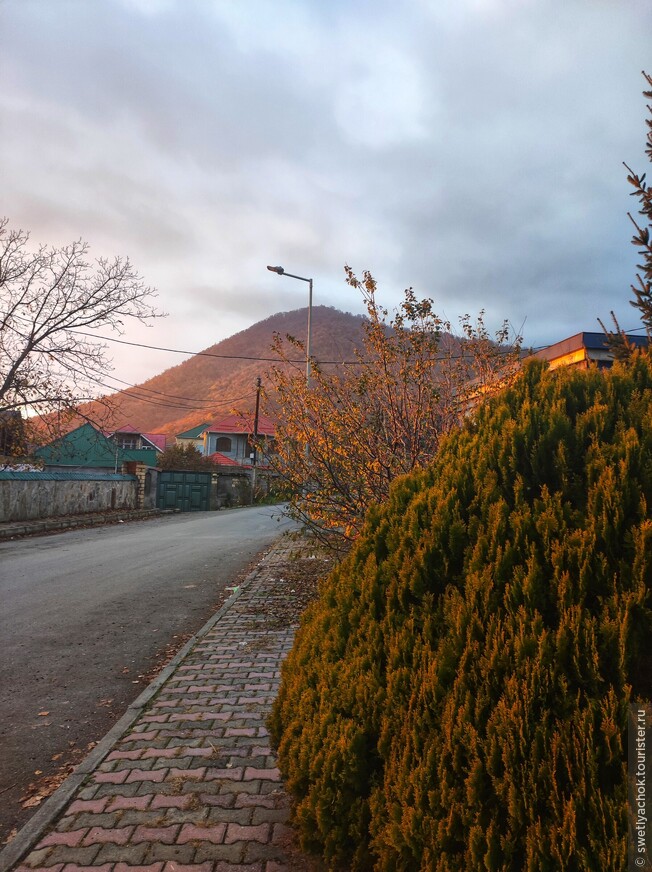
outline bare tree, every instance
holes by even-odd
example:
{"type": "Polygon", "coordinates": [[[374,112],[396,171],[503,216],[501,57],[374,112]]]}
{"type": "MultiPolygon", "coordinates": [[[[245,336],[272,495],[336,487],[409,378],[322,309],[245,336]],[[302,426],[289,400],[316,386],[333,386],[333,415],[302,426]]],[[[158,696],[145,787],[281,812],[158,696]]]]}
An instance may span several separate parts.
{"type": "Polygon", "coordinates": [[[123,332],[124,319],[131,318],[144,322],[164,314],[152,308],[151,301],[156,294],[153,288],[146,286],[127,258],[89,260],[89,245],[81,239],[63,247],[30,247],[28,232],[11,229],[7,218],[0,220],[0,410],[6,414],[18,412],[51,425],[55,412],[57,419],[67,420],[77,414],[79,404],[106,392],[103,381],[112,368],[106,343],[89,332],[98,329],[123,332]]]}
{"type": "Polygon", "coordinates": [[[368,314],[363,324],[362,344],[348,365],[333,367],[313,360],[309,386],[303,370],[291,362],[298,349],[306,351],[299,340],[277,336],[274,348],[281,362],[269,374],[271,388],[265,393],[268,412],[278,420],[274,450],[268,460],[287,492],[289,515],[305,524],[325,542],[336,548],[359,536],[368,507],[387,498],[392,480],[432,461],[442,437],[454,427],[483,399],[505,385],[519,368],[521,337],[508,344],[509,326],[506,322],[494,337],[489,334],[481,312],[474,323],[467,314],[460,319],[462,337],[454,339],[451,324],[436,314],[432,299],[418,299],[411,288],[405,289],[403,302],[392,317],[376,300],[376,282],[368,271],[360,281],[347,266],[347,282],[361,294],[368,314]]]}

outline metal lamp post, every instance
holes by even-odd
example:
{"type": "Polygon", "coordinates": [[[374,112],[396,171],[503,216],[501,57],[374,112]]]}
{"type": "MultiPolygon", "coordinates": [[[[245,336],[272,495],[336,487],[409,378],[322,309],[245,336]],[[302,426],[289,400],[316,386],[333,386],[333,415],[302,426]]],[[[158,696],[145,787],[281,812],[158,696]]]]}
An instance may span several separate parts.
{"type": "Polygon", "coordinates": [[[313,282],[312,278],[307,278],[291,274],[286,272],[282,266],[269,266],[268,264],[267,269],[280,275],[283,275],[309,283],[308,323],[307,328],[306,361],[306,384],[310,388],[311,363],[311,328],[313,282]]]}

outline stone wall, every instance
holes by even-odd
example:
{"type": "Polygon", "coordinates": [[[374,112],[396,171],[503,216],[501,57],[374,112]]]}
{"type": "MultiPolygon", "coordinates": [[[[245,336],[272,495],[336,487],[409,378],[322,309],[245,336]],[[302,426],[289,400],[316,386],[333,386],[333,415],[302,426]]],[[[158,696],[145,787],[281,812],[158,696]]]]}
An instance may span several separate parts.
{"type": "Polygon", "coordinates": [[[161,470],[136,461],[128,461],[123,466],[123,471],[128,474],[136,477],[137,485],[136,506],[139,508],[156,508],[157,504],[157,490],[158,478],[161,470]]]}
{"type": "Polygon", "coordinates": [[[1,471],[0,476],[0,522],[28,520],[111,510],[138,508],[138,481],[134,476],[101,474],[20,472],[1,471]]]}

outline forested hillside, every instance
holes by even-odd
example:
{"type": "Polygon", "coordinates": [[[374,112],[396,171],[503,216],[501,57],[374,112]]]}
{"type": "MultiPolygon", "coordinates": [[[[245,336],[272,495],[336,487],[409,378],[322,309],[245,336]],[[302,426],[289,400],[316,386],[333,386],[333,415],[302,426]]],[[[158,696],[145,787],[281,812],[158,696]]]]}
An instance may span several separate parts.
{"type": "MultiPolygon", "coordinates": [[[[197,355],[134,388],[111,396],[116,424],[128,422],[143,432],[160,432],[172,435],[234,410],[249,411],[255,406],[256,378],[261,375],[265,386],[265,374],[273,364],[271,347],[275,333],[289,334],[305,342],[307,323],[307,308],[274,315],[206,349],[204,355],[197,355]]],[[[323,306],[315,306],[312,315],[312,336],[313,356],[319,360],[340,361],[351,359],[353,347],[360,344],[361,317],[323,306]]],[[[82,409],[92,415],[92,404],[82,409]]]]}

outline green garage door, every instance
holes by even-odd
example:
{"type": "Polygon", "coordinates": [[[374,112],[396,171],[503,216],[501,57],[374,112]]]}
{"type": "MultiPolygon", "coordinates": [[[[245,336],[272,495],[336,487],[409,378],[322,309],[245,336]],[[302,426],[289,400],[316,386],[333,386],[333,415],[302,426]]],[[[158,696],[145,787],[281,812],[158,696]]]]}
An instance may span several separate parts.
{"type": "Polygon", "coordinates": [[[164,471],[159,474],[157,493],[157,507],[165,509],[176,509],[182,512],[199,511],[207,511],[209,507],[210,490],[212,477],[210,473],[179,471],[164,471]]]}

